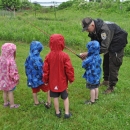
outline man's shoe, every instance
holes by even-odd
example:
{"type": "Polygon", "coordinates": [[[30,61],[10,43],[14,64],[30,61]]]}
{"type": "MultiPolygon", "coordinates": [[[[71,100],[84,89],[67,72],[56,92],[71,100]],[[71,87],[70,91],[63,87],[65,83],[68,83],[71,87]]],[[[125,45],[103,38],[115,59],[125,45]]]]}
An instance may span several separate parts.
{"type": "Polygon", "coordinates": [[[113,92],[114,91],[114,87],[108,87],[106,91],[105,90],[104,94],[109,94],[113,92]]]}
{"type": "Polygon", "coordinates": [[[100,82],[100,86],[109,86],[109,81],[105,81],[105,79],[101,84],[100,82]]]}

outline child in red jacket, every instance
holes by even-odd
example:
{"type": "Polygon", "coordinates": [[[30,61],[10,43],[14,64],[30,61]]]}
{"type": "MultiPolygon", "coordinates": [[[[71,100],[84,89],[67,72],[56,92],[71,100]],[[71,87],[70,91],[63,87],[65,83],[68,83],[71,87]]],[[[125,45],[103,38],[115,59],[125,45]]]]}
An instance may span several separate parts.
{"type": "Polygon", "coordinates": [[[43,75],[43,80],[46,85],[49,84],[50,90],[50,97],[53,97],[54,99],[55,115],[60,118],[61,116],[61,112],[59,109],[59,102],[58,100],[60,95],[63,100],[64,100],[64,104],[65,110],[64,118],[68,118],[72,115],[71,114],[69,111],[69,102],[67,90],[68,86],[68,80],[71,84],[74,80],[74,70],[69,57],[64,51],[63,53],[64,46],[65,48],[65,44],[64,37],[60,34],[54,34],[50,36],[50,41],[49,46],[51,51],[50,52],[45,58],[43,69],[44,74],[43,75]]]}

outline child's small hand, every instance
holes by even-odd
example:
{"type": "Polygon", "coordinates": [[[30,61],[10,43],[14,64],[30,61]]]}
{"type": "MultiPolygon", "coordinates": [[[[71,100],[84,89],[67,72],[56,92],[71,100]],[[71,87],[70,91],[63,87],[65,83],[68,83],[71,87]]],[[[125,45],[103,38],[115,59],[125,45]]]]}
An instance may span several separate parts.
{"type": "Polygon", "coordinates": [[[69,82],[71,84],[74,82],[69,82]]]}
{"type": "Polygon", "coordinates": [[[83,52],[85,53],[80,53],[80,56],[83,61],[86,57],[87,57],[88,53],[89,52],[83,52]]]}
{"type": "Polygon", "coordinates": [[[68,94],[68,87],[66,90],[68,94]]]}
{"type": "Polygon", "coordinates": [[[45,86],[49,85],[47,84],[49,83],[45,83],[45,86]]]}

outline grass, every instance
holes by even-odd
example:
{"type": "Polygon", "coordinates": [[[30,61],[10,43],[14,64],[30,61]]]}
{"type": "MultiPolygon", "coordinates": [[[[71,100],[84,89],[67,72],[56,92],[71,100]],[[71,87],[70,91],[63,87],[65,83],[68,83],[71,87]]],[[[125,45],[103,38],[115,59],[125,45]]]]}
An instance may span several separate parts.
{"type": "MultiPolygon", "coordinates": [[[[120,10],[116,11],[119,13],[113,12],[104,12],[104,10],[99,11],[99,10],[96,11],[91,9],[90,11],[83,10],[81,9],[77,10],[72,8],[72,9],[61,10],[57,10],[56,13],[56,17],[55,19],[54,12],[43,13],[42,11],[37,12],[37,16],[35,18],[34,14],[34,10],[29,11],[17,12],[15,17],[6,15],[4,16],[0,16],[0,28],[1,26],[0,32],[1,40],[21,41],[26,43],[30,43],[33,40],[38,40],[42,42],[47,45],[48,43],[48,39],[51,34],[58,33],[64,35],[66,41],[66,45],[74,48],[77,50],[83,50],[84,48],[84,44],[85,44],[91,39],[87,36],[87,32],[82,33],[82,27],[81,22],[83,18],[87,17],[91,17],[95,19],[100,18],[106,21],[111,21],[117,23],[118,25],[129,33],[130,33],[129,21],[130,21],[129,13],[125,13],[118,11],[120,10]]],[[[125,53],[130,54],[130,46],[129,43],[125,49],[125,53]]],[[[129,41],[130,37],[128,34],[128,39],[129,41]]]]}
{"type": "MultiPolygon", "coordinates": [[[[48,34],[59,33],[63,34],[65,38],[67,46],[77,53],[83,52],[85,49],[85,45],[90,39],[88,38],[86,33],[82,33],[81,30],[82,30],[81,21],[84,17],[90,16],[93,18],[100,18],[107,21],[109,20],[115,22],[129,33],[130,33],[129,21],[130,21],[129,13],[127,12],[116,11],[111,12],[108,10],[104,10],[100,9],[96,10],[94,5],[94,9],[86,10],[81,9],[77,10],[72,9],[58,10],[56,12],[56,19],[54,13],[55,12],[44,13],[41,11],[37,12],[36,18],[34,15],[34,11],[16,12],[16,17],[11,16],[7,15],[3,16],[0,16],[0,37],[1,35],[0,48],[3,43],[13,41],[17,46],[17,55],[16,60],[20,76],[20,82],[17,88],[14,92],[15,99],[15,103],[19,103],[21,106],[17,109],[4,108],[3,103],[2,92],[0,91],[0,130],[96,130],[129,130],[130,126],[130,114],[129,110],[130,98],[130,85],[129,81],[130,73],[129,74],[130,67],[129,63],[130,61],[130,57],[124,57],[124,61],[119,73],[119,80],[115,88],[115,92],[111,94],[107,95],[101,94],[107,88],[104,86],[99,88],[99,100],[96,104],[92,105],[85,105],[84,102],[85,100],[90,98],[89,90],[85,88],[85,79],[82,78],[84,71],[81,67],[82,61],[68,50],[63,50],[70,55],[71,60],[75,70],[75,80],[73,84],[69,85],[69,90],[70,110],[73,115],[71,119],[67,120],[63,120],[64,111],[64,107],[63,102],[60,98],[60,107],[62,111],[62,118],[58,119],[54,115],[54,105],[48,110],[42,105],[34,106],[32,95],[32,90],[27,87],[26,81],[26,77],[24,68],[24,64],[25,60],[28,55],[29,51],[29,43],[33,40],[37,40],[41,41],[44,45],[44,49],[41,53],[42,58],[44,59],[46,54],[49,52],[49,48],[47,46],[49,38],[44,32],[48,34]],[[43,32],[39,31],[36,27],[40,28],[43,32]],[[37,27],[32,26],[30,23],[31,23],[37,27]]],[[[39,100],[46,100],[47,98],[46,93],[40,92],[38,95],[39,100]]],[[[130,46],[129,43],[125,49],[127,54],[130,54],[130,46]]],[[[128,41],[130,38],[128,34],[128,41]]]]}
{"type": "MultiPolygon", "coordinates": [[[[19,103],[21,106],[17,109],[4,108],[3,103],[2,92],[0,92],[0,130],[96,130],[94,129],[101,130],[129,130],[130,126],[130,113],[129,108],[130,100],[129,102],[130,96],[130,82],[129,84],[130,72],[129,74],[130,67],[129,63],[130,57],[124,57],[124,61],[119,73],[119,80],[116,86],[114,93],[107,95],[101,93],[107,88],[104,86],[99,88],[99,100],[96,104],[92,105],[85,105],[84,102],[85,100],[90,98],[89,94],[89,90],[85,88],[85,81],[82,77],[84,71],[81,67],[81,60],[69,51],[65,50],[70,56],[73,65],[75,70],[75,80],[73,84],[69,85],[69,90],[70,110],[73,114],[72,118],[67,120],[63,119],[64,111],[63,101],[60,98],[60,107],[62,111],[62,118],[60,119],[54,116],[54,105],[52,105],[51,109],[46,109],[43,105],[35,106],[33,105],[32,90],[26,86],[26,77],[24,67],[24,63],[29,51],[29,44],[20,42],[14,42],[17,46],[17,55],[16,60],[20,76],[20,82],[15,91],[14,90],[15,103],[19,103]]],[[[46,100],[47,98],[46,93],[40,92],[38,95],[39,100],[46,100]]],[[[49,52],[49,48],[44,45],[44,49],[41,53],[42,58],[44,59],[45,55],[49,52]]],[[[8,41],[0,41],[0,47],[4,43],[8,41]]],[[[76,53],[80,53],[78,49],[76,53]]]]}

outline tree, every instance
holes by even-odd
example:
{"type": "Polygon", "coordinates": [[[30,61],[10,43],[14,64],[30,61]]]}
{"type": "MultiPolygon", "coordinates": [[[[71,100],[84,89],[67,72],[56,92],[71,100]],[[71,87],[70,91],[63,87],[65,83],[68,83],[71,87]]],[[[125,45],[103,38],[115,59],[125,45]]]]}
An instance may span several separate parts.
{"type": "Polygon", "coordinates": [[[20,6],[21,2],[21,0],[1,0],[3,7],[4,8],[10,10],[15,10],[13,9],[17,10],[20,6]]]}

